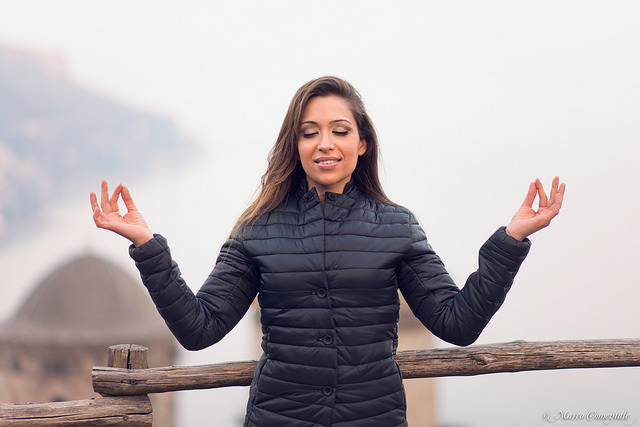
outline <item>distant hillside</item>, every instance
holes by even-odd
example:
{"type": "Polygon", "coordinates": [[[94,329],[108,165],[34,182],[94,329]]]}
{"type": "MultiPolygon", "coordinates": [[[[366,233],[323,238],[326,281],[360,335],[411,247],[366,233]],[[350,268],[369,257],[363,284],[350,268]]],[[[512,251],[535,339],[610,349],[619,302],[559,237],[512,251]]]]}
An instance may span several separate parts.
{"type": "Polygon", "coordinates": [[[87,90],[72,80],[66,72],[63,61],[53,56],[21,51],[0,46],[0,248],[21,233],[36,226],[38,217],[48,206],[62,201],[87,197],[87,182],[92,182],[96,188],[101,178],[116,173],[125,180],[186,166],[198,153],[197,143],[182,136],[173,123],[166,118],[134,109],[87,90]]]}

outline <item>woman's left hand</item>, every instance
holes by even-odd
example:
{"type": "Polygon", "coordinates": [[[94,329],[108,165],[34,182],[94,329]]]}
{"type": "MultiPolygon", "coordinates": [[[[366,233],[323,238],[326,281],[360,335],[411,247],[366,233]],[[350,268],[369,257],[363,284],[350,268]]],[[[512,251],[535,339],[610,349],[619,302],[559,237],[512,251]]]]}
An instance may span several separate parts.
{"type": "Polygon", "coordinates": [[[549,225],[551,221],[559,212],[562,205],[565,188],[565,183],[559,184],[559,178],[555,177],[553,180],[549,197],[547,197],[542,184],[539,179],[531,183],[526,197],[522,204],[506,228],[506,233],[511,236],[519,240],[523,240],[530,235],[549,225]],[[539,205],[537,211],[532,208],[536,195],[539,196],[539,205]]]}

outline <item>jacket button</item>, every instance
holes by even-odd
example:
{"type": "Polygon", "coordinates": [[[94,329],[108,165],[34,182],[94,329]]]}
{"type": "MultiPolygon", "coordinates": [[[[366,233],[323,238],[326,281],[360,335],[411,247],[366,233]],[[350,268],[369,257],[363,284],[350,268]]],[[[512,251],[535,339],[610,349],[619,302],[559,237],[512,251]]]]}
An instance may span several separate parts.
{"type": "Polygon", "coordinates": [[[324,289],[319,289],[317,292],[317,296],[320,298],[325,298],[327,295],[327,291],[324,289]]]}
{"type": "Polygon", "coordinates": [[[331,201],[335,201],[336,197],[334,193],[329,193],[325,196],[331,201]]]}
{"type": "Polygon", "coordinates": [[[305,195],[305,200],[308,202],[312,201],[314,197],[313,193],[307,193],[306,197],[305,195]]]}
{"type": "Polygon", "coordinates": [[[326,396],[331,396],[333,393],[333,388],[328,386],[322,388],[322,393],[326,396]]]}
{"type": "Polygon", "coordinates": [[[326,335],[320,340],[326,345],[331,345],[333,342],[333,337],[330,335],[326,335]]]}

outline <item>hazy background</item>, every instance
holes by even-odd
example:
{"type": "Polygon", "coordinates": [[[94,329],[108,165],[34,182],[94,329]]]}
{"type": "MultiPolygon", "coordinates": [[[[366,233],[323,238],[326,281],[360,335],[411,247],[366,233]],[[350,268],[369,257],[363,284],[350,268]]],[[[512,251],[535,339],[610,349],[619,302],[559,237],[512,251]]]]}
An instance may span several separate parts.
{"type": "MultiPolygon", "coordinates": [[[[113,100],[172,120],[183,135],[200,143],[204,152],[186,165],[169,166],[127,184],[154,231],[165,234],[189,284],[196,290],[212,267],[222,241],[253,194],[292,95],[302,83],[326,73],[344,77],[360,90],[379,131],[384,165],[384,185],[391,199],[415,211],[445,264],[460,284],[476,267],[477,249],[498,226],[506,224],[524,197],[529,182],[539,176],[547,187],[555,174],[568,184],[564,208],[551,227],[532,237],[533,248],[504,304],[477,343],[640,337],[636,269],[638,262],[640,171],[638,167],[640,123],[640,4],[633,1],[426,1],[416,2],[348,1],[299,2],[121,1],[1,0],[0,5],[0,45],[52,55],[62,60],[74,81],[113,100]]],[[[625,408],[640,425],[639,369],[628,368],[506,374],[437,380],[438,421],[449,426],[541,426],[544,411],[611,412],[625,408]]],[[[77,197],[47,208],[41,227],[0,251],[2,320],[10,316],[38,279],[69,257],[88,251],[105,256],[135,274],[125,240],[93,227],[87,193],[98,190],[102,173],[80,182],[77,197]]],[[[182,425],[229,425],[244,414],[246,388],[181,393],[179,411],[182,425]]],[[[251,317],[214,348],[181,356],[182,365],[256,358],[251,317]]],[[[104,176],[114,186],[123,176],[104,176]]],[[[150,160],[141,154],[135,161],[142,166],[150,160]]]]}

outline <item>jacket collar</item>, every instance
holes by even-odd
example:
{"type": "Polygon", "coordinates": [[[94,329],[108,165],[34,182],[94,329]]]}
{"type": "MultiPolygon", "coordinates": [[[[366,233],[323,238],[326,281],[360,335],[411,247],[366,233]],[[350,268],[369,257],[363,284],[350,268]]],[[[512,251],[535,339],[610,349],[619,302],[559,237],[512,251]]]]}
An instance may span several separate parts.
{"type": "MultiPolygon", "coordinates": [[[[305,177],[303,176],[298,182],[295,188],[295,195],[297,199],[301,199],[303,200],[310,201],[319,196],[315,187],[309,190],[307,189],[308,185],[305,177]]],[[[328,194],[335,194],[336,196],[340,196],[344,195],[352,198],[356,198],[360,192],[357,188],[352,177],[350,181],[346,185],[344,189],[343,193],[325,193],[328,194]]]]}
{"type": "MultiPolygon", "coordinates": [[[[362,195],[355,184],[352,179],[346,185],[343,193],[335,193],[327,192],[325,195],[325,207],[320,211],[322,216],[326,219],[340,220],[346,216],[356,202],[362,195]]],[[[302,177],[297,185],[295,193],[295,202],[300,212],[310,212],[320,206],[320,200],[317,191],[315,187],[308,191],[306,179],[302,177]]]]}

